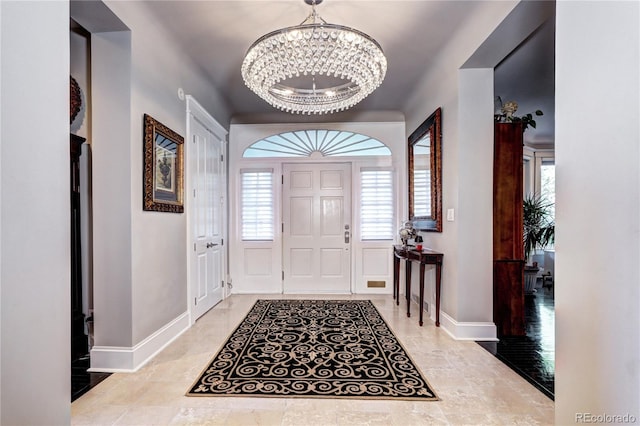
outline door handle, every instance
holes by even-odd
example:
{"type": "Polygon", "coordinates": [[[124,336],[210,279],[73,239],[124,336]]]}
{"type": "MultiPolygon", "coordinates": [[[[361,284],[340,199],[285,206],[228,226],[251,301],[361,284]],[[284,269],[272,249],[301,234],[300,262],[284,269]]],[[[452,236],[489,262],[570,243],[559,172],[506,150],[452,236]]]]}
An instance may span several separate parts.
{"type": "Polygon", "coordinates": [[[207,243],[206,246],[206,248],[210,248],[214,247],[218,245],[217,243],[207,243]]]}
{"type": "Polygon", "coordinates": [[[345,231],[344,235],[345,243],[347,243],[348,245],[350,238],[350,233],[349,231],[345,231]]]}

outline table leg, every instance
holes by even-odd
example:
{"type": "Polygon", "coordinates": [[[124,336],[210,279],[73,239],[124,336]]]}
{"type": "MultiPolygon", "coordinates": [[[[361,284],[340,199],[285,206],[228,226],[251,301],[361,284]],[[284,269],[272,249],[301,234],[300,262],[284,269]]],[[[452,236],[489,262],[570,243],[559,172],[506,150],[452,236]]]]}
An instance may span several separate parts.
{"type": "Polygon", "coordinates": [[[425,264],[421,262],[420,267],[420,276],[419,285],[420,285],[419,292],[419,325],[422,326],[423,324],[423,315],[424,297],[424,293],[425,281],[424,277],[425,273],[425,264]]]}
{"type": "Polygon", "coordinates": [[[405,266],[406,270],[405,271],[406,287],[405,291],[407,303],[407,317],[410,317],[410,312],[411,290],[411,264],[410,260],[406,260],[405,266]]]}
{"type": "Polygon", "coordinates": [[[436,322],[436,326],[439,327],[440,325],[439,316],[440,318],[440,308],[441,286],[441,270],[442,266],[441,263],[437,263],[436,266],[436,322]]]}
{"type": "Polygon", "coordinates": [[[400,259],[396,256],[394,255],[393,261],[394,275],[393,289],[394,293],[393,294],[394,300],[396,300],[396,304],[399,305],[399,271],[400,259]]]}

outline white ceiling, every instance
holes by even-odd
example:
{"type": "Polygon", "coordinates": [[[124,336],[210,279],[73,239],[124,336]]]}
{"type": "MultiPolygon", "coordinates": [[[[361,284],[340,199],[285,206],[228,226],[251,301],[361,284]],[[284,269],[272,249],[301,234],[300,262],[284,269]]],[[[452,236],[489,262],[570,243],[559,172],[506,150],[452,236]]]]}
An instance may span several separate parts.
{"type": "MultiPolygon", "coordinates": [[[[227,100],[233,115],[247,115],[273,113],[274,109],[252,92],[244,85],[240,72],[241,63],[248,47],[259,37],[278,28],[300,24],[312,10],[303,0],[270,0],[198,1],[174,0],[170,1],[146,1],[146,6],[159,25],[165,28],[204,71],[214,85],[227,100]]],[[[351,111],[403,111],[405,103],[420,80],[423,73],[456,31],[464,31],[464,22],[472,17],[482,3],[478,1],[358,0],[326,0],[316,8],[321,17],[330,23],[345,25],[367,33],[380,43],[388,59],[388,70],[384,82],[374,93],[354,107],[351,111]]],[[[535,83],[538,73],[528,77],[521,75],[515,83],[521,82],[523,78],[531,84],[535,83]]],[[[543,59],[538,49],[532,53],[540,63],[543,59]]],[[[518,72],[532,68],[525,65],[518,72]]],[[[523,103],[525,99],[513,99],[523,103]]],[[[328,119],[336,120],[335,114],[328,119]]],[[[526,62],[527,58],[517,59],[526,62]]]]}

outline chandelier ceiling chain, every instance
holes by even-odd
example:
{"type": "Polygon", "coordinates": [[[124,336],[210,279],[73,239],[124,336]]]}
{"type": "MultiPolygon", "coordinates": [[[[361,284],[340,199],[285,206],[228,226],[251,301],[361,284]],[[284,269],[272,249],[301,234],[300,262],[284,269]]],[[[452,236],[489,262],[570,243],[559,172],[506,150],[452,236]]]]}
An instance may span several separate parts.
{"type": "Polygon", "coordinates": [[[312,8],[312,10],[308,17],[299,25],[309,24],[307,23],[315,24],[319,19],[323,24],[327,24],[327,22],[322,18],[318,15],[315,6],[318,4],[322,2],[322,0],[318,1],[314,0],[311,2],[305,0],[305,3],[310,4],[312,8]]]}
{"type": "Polygon", "coordinates": [[[273,106],[287,112],[303,114],[320,114],[337,112],[350,108],[366,97],[380,85],[386,74],[387,62],[380,45],[366,33],[344,26],[328,23],[316,12],[316,6],[323,0],[304,0],[312,9],[308,17],[299,25],[276,30],[261,37],[249,48],[243,62],[241,71],[245,84],[260,97],[273,106]]]}

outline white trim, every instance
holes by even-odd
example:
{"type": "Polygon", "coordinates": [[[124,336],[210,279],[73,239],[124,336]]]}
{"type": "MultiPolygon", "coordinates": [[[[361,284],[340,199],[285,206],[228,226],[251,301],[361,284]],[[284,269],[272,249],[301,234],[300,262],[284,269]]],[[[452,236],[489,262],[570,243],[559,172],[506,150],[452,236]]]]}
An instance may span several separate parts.
{"type": "Polygon", "coordinates": [[[458,322],[442,311],[440,313],[440,327],[452,337],[456,340],[490,341],[498,341],[496,333],[496,325],[492,322],[458,322]]]}
{"type": "MultiPolygon", "coordinates": [[[[231,124],[229,138],[229,191],[231,211],[239,212],[239,194],[240,170],[247,168],[274,168],[274,176],[282,175],[282,165],[286,163],[350,163],[352,180],[352,235],[351,292],[366,294],[391,294],[393,290],[389,283],[393,282],[391,240],[370,240],[362,242],[356,236],[360,235],[358,191],[359,171],[362,167],[379,170],[388,169],[393,171],[395,204],[394,223],[398,225],[399,218],[406,216],[406,195],[400,189],[406,187],[407,177],[401,171],[405,169],[406,145],[405,134],[406,130],[403,122],[356,122],[332,123],[331,128],[370,135],[385,144],[392,152],[391,157],[335,157],[321,161],[317,158],[242,158],[243,150],[254,141],[279,132],[292,131],[317,128],[318,123],[250,124],[231,124]],[[389,275],[363,277],[362,251],[366,248],[384,248],[388,250],[389,275]],[[375,280],[384,280],[388,285],[384,288],[366,288],[366,279],[375,280]]],[[[283,290],[281,274],[282,270],[282,232],[277,232],[271,244],[241,241],[238,214],[231,214],[229,218],[229,255],[231,259],[229,273],[233,280],[232,294],[281,294],[283,290]],[[271,250],[270,271],[267,276],[245,275],[245,251],[249,248],[261,248],[271,250]]],[[[274,201],[276,221],[276,230],[280,229],[282,221],[282,185],[277,181],[274,201]]]]}
{"type": "Polygon", "coordinates": [[[141,342],[132,347],[94,346],[91,351],[91,367],[88,372],[135,372],[143,366],[187,330],[190,326],[188,312],[185,312],[148,337],[141,342]]]}
{"type": "Polygon", "coordinates": [[[213,118],[197,101],[192,95],[187,95],[186,100],[187,116],[191,114],[214,134],[218,138],[225,141],[228,134],[228,131],[213,118]]]}
{"type": "MultiPolygon", "coordinates": [[[[186,140],[184,156],[184,184],[186,189],[185,194],[191,194],[193,190],[193,185],[191,178],[193,171],[189,160],[193,150],[192,146],[193,136],[191,126],[191,118],[200,123],[218,139],[223,143],[224,184],[225,189],[224,194],[223,225],[223,241],[227,239],[227,245],[223,247],[223,267],[222,276],[223,280],[222,301],[230,294],[230,284],[228,259],[229,259],[229,236],[228,224],[229,206],[228,202],[229,198],[228,156],[229,156],[227,136],[228,132],[205,108],[200,105],[192,95],[186,95],[186,109],[185,113],[186,127],[186,140]]],[[[197,319],[193,313],[194,309],[192,290],[193,278],[192,264],[194,253],[192,249],[193,239],[193,225],[191,203],[185,202],[186,226],[188,236],[186,240],[187,276],[187,301],[189,324],[194,324],[197,319]]]]}
{"type": "Polygon", "coordinates": [[[252,289],[246,290],[240,290],[240,291],[233,289],[233,294],[241,295],[254,294],[266,295],[269,294],[283,294],[282,290],[280,289],[276,290],[262,291],[258,292],[252,289]]]}

